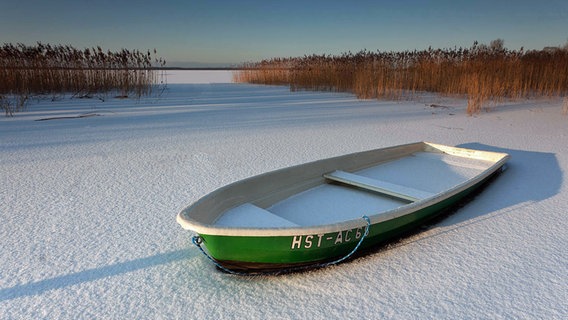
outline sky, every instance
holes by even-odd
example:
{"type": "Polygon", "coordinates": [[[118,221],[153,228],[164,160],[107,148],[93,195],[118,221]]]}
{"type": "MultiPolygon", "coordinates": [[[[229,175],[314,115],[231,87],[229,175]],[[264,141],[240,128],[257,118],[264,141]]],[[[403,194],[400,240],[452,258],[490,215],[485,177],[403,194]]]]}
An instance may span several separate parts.
{"type": "Polygon", "coordinates": [[[394,51],[433,48],[469,47],[476,41],[487,43],[498,38],[503,39],[507,48],[541,49],[547,46],[562,46],[568,42],[568,0],[531,0],[511,1],[487,0],[465,1],[454,0],[432,1],[407,0],[391,1],[352,1],[288,0],[284,1],[230,0],[174,0],[170,1],[124,0],[100,0],[94,1],[72,0],[0,0],[0,43],[21,43],[32,45],[38,42],[71,45],[77,48],[100,46],[109,50],[129,49],[148,50],[157,49],[159,55],[167,61],[167,66],[212,66],[231,65],[276,57],[292,57],[313,54],[337,54],[367,50],[394,51]]]}

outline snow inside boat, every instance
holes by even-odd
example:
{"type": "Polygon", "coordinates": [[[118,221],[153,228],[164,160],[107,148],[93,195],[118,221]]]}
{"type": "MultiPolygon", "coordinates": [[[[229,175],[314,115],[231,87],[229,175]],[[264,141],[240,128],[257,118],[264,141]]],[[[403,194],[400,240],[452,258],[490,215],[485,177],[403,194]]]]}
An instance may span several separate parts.
{"type": "Polygon", "coordinates": [[[434,218],[479,187],[501,170],[510,155],[501,153],[453,147],[424,142],[410,144],[362,152],[321,160],[267,173],[230,184],[205,196],[179,213],[176,219],[181,226],[196,233],[194,241],[219,267],[227,271],[250,272],[277,270],[290,270],[340,261],[358,249],[376,246],[415,228],[434,218]]]}

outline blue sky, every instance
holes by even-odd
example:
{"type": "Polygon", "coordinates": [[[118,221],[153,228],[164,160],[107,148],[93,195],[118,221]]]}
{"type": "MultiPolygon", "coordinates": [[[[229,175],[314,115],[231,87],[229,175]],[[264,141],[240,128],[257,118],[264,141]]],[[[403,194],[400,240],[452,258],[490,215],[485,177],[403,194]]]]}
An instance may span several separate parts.
{"type": "Polygon", "coordinates": [[[274,57],[302,56],[306,54],[338,54],[349,51],[355,52],[362,49],[388,51],[434,48],[469,47],[476,40],[485,44],[496,38],[504,39],[506,48],[517,49],[522,46],[528,49],[540,49],[546,46],[565,45],[568,39],[568,0],[516,1],[483,0],[469,1],[347,1],[291,0],[273,1],[239,0],[195,1],[191,0],[157,1],[135,0],[101,0],[93,1],[71,0],[0,0],[0,43],[18,43],[33,44],[38,41],[54,44],[69,44],[79,48],[98,46],[112,50],[124,48],[145,50],[153,48],[173,66],[180,62],[197,62],[207,65],[232,64],[274,57]]]}

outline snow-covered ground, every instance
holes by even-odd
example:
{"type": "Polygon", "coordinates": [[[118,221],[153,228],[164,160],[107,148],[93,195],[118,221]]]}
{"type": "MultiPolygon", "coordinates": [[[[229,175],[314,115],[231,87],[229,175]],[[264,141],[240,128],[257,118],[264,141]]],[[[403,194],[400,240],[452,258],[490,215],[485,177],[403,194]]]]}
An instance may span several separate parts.
{"type": "MultiPolygon", "coordinates": [[[[568,315],[568,187],[565,176],[568,168],[568,116],[563,115],[559,101],[537,100],[507,103],[472,118],[465,115],[466,101],[425,96],[413,102],[361,101],[348,94],[307,92],[290,92],[284,87],[221,83],[207,79],[196,85],[195,73],[177,71],[164,95],[140,99],[62,99],[54,101],[31,101],[27,111],[10,118],[0,118],[0,237],[2,245],[0,260],[0,319],[193,319],[324,318],[471,319],[566,319],[568,315]],[[331,156],[422,140],[509,153],[513,156],[506,171],[473,200],[452,215],[428,229],[377,252],[340,265],[302,273],[279,276],[241,277],[220,273],[190,242],[190,234],[175,222],[177,211],[213,190],[234,181],[271,170],[331,156]],[[39,119],[74,116],[91,113],[90,117],[33,121],[39,119]]],[[[222,82],[230,81],[230,73],[226,71],[222,82]]]]}

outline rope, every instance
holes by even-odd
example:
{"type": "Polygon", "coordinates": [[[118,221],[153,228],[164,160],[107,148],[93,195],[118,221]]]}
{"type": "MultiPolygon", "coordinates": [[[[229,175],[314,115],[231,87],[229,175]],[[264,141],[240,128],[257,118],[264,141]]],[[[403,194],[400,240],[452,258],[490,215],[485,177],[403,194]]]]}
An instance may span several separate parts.
{"type": "Polygon", "coordinates": [[[366,221],[365,231],[358,242],[356,246],[346,255],[336,260],[329,262],[306,266],[294,267],[276,271],[271,271],[250,273],[242,272],[231,270],[225,267],[220,264],[208,254],[204,250],[201,245],[204,240],[198,235],[192,237],[192,243],[212,262],[220,269],[230,274],[243,276],[266,275],[274,275],[293,272],[301,271],[306,270],[312,268],[321,268],[337,264],[342,262],[350,258],[359,248],[361,244],[368,234],[371,223],[368,216],[365,215],[361,217],[366,221]]]}
{"type": "Polygon", "coordinates": [[[201,246],[202,241],[203,241],[201,237],[197,235],[192,237],[192,241],[194,245],[196,245],[203,254],[219,268],[228,273],[238,275],[248,275],[245,273],[239,272],[228,269],[221,265],[209,255],[207,254],[201,246]]]}

